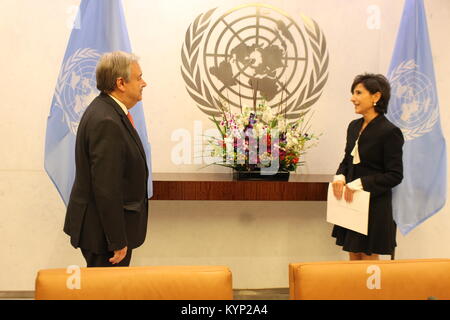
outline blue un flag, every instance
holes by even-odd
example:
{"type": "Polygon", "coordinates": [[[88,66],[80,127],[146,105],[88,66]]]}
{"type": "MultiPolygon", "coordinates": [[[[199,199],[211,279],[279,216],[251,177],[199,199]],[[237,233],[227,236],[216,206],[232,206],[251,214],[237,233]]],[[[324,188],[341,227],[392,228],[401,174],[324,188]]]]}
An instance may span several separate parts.
{"type": "MultiPolygon", "coordinates": [[[[72,30],[57,82],[47,123],[45,151],[45,169],[67,206],[75,176],[75,165],[74,158],[76,134],[79,122],[87,106],[100,93],[96,88],[95,68],[98,60],[103,53],[120,50],[131,53],[131,48],[122,6],[120,0],[82,0],[78,11],[77,22],[72,30]]],[[[145,150],[149,169],[148,194],[152,197],[151,150],[148,140],[142,104],[140,102],[130,110],[145,150]]]]}
{"type": "Polygon", "coordinates": [[[404,169],[404,179],[400,185],[393,189],[393,210],[394,218],[402,234],[405,235],[441,209],[444,205],[446,200],[446,183],[447,179],[446,166],[446,144],[442,133],[439,114],[439,108],[432,57],[423,0],[406,0],[402,18],[388,75],[392,87],[391,98],[388,111],[388,118],[402,130],[405,140],[403,157],[404,169]]]}

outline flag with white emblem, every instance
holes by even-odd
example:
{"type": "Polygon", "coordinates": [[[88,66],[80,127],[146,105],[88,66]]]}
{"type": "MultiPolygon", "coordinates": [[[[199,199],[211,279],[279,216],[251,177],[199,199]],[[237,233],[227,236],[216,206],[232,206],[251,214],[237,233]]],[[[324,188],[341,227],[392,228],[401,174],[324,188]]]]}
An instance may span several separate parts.
{"type": "MultiPolygon", "coordinates": [[[[89,104],[99,93],[96,87],[96,78],[95,71],[97,62],[103,53],[120,50],[131,53],[131,48],[122,5],[120,0],[82,0],[74,26],[72,30],[58,78],[47,123],[45,150],[45,169],[56,187],[64,202],[67,206],[75,176],[75,144],[77,128],[82,115],[89,104]]],[[[148,140],[142,104],[140,102],[130,110],[134,119],[136,127],[145,150],[149,172],[148,191],[149,199],[152,195],[151,150],[148,140]]]]}
{"type": "Polygon", "coordinates": [[[402,18],[388,75],[391,85],[391,98],[388,110],[388,118],[402,130],[405,140],[403,152],[404,176],[402,183],[393,190],[393,208],[394,220],[404,236],[427,219],[436,213],[444,206],[446,199],[447,166],[446,157],[446,143],[443,136],[440,122],[438,98],[435,81],[434,69],[423,0],[406,0],[402,18]]]}

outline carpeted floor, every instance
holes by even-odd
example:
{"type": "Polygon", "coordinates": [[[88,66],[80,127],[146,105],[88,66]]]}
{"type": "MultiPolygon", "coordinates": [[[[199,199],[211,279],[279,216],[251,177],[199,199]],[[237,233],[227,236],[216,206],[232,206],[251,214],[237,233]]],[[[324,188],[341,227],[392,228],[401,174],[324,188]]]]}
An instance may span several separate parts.
{"type": "MultiPolygon", "coordinates": [[[[234,300],[289,300],[289,288],[275,288],[273,289],[237,289],[233,290],[234,300]]],[[[0,300],[34,300],[34,291],[5,291],[0,293],[0,300]]]]}

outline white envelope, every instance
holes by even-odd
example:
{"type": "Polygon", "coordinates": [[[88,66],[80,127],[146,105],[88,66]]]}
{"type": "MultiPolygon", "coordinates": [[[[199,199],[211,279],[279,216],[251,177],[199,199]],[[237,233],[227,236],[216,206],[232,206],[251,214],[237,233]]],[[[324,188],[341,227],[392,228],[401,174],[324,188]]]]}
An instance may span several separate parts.
{"type": "Polygon", "coordinates": [[[327,214],[327,222],[338,225],[362,234],[367,235],[368,231],[368,221],[369,211],[370,193],[365,191],[356,191],[353,196],[353,202],[347,203],[342,195],[341,201],[336,199],[333,193],[333,188],[331,182],[328,187],[327,214]]]}

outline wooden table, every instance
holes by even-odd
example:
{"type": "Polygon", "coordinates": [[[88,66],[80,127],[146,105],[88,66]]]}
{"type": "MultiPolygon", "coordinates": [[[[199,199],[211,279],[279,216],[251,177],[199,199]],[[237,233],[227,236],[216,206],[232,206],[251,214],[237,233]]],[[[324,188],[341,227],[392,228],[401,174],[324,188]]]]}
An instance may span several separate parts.
{"type": "Polygon", "coordinates": [[[247,201],[251,200],[260,201],[326,201],[328,184],[332,179],[333,175],[311,175],[291,174],[288,181],[233,181],[233,174],[221,173],[153,173],[153,196],[150,200],[224,200],[247,201]]]}

